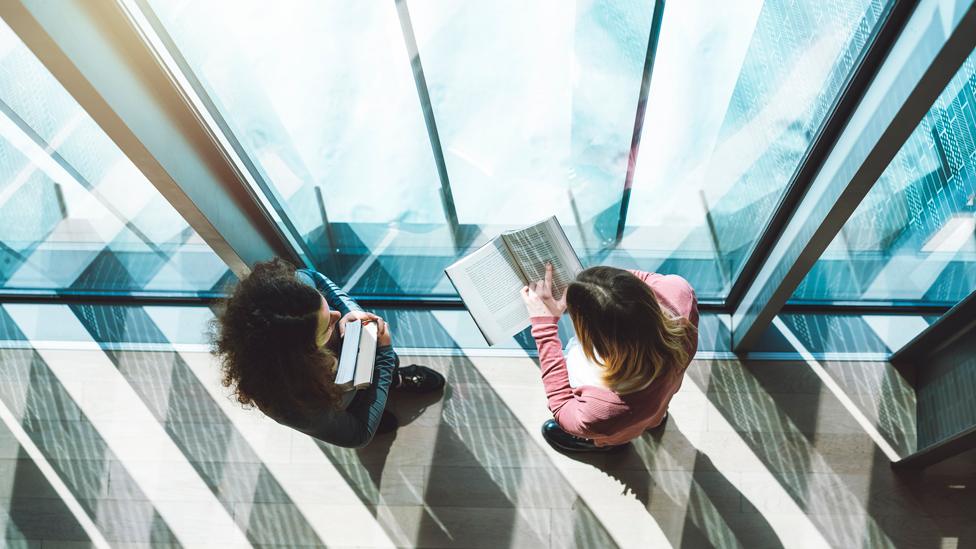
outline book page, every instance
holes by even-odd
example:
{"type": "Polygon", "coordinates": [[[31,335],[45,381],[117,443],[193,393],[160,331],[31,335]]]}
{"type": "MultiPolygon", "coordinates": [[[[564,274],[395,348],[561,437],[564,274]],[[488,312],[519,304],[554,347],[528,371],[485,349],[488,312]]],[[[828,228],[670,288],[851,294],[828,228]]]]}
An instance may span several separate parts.
{"type": "Polygon", "coordinates": [[[525,283],[501,239],[496,238],[479,249],[448,267],[445,271],[461,297],[489,344],[494,344],[521,331],[529,324],[528,314],[520,295],[521,290],[525,283]]]}
{"type": "Polygon", "coordinates": [[[557,300],[561,297],[566,287],[583,268],[555,216],[546,220],[521,230],[505,233],[503,237],[525,278],[530,282],[544,280],[547,262],[553,264],[553,295],[557,300]]]}
{"type": "Polygon", "coordinates": [[[377,327],[376,323],[370,322],[362,326],[359,340],[358,355],[356,362],[356,370],[353,384],[356,389],[362,389],[367,387],[372,383],[378,342],[377,327]]]}
{"type": "Polygon", "coordinates": [[[335,384],[343,390],[352,390],[359,350],[359,342],[362,325],[358,322],[350,322],[346,326],[339,357],[339,361],[335,380],[335,384]]]}

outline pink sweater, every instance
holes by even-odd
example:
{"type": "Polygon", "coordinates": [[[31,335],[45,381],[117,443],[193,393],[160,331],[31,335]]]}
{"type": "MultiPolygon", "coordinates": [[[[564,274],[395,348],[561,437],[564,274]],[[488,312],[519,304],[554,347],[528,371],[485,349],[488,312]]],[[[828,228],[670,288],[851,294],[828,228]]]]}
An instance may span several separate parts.
{"type": "MultiPolygon", "coordinates": [[[[671,399],[680,387],[684,370],[689,364],[680,364],[681,375],[661,376],[641,391],[622,395],[605,388],[585,385],[575,388],[571,387],[557,327],[558,317],[531,317],[532,330],[539,352],[543,382],[548,396],[548,406],[560,427],[570,434],[594,440],[597,445],[613,445],[625,443],[641,435],[644,431],[660,424],[671,399]]],[[[688,282],[679,276],[630,271],[649,285],[665,310],[689,319],[694,326],[698,327],[698,314],[696,296],[688,282]]],[[[693,356],[697,346],[697,333],[688,341],[689,357],[693,356]]]]}

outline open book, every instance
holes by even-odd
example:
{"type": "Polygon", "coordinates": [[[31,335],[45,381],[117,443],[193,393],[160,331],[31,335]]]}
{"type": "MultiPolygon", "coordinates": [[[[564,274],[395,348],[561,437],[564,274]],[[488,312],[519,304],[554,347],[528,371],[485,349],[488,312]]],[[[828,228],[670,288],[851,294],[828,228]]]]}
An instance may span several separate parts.
{"type": "Polygon", "coordinates": [[[558,300],[567,286],[583,268],[557,219],[553,217],[520,230],[506,232],[448,267],[445,272],[457,290],[487,342],[492,345],[516,334],[529,325],[529,316],[520,294],[521,289],[530,282],[543,280],[547,262],[553,265],[553,294],[558,300]]]}
{"type": "Polygon", "coordinates": [[[378,341],[376,324],[371,322],[366,324],[357,321],[347,323],[341,349],[335,383],[341,390],[348,391],[366,388],[372,383],[374,366],[378,341]]]}

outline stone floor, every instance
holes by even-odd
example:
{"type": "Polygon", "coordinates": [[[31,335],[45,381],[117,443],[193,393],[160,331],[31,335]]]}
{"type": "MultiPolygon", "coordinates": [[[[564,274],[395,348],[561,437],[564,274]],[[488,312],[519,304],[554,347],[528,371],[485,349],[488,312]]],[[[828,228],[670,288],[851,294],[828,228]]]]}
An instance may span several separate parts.
{"type": "Polygon", "coordinates": [[[168,546],[489,547],[736,547],[949,548],[976,547],[976,462],[914,474],[894,474],[887,454],[903,455],[913,448],[914,406],[911,391],[885,363],[695,361],[671,407],[671,418],[662,433],[642,437],[620,452],[569,458],[548,448],[538,430],[548,414],[535,360],[527,357],[470,356],[403,357],[404,363],[423,362],[446,374],[450,384],[444,394],[425,397],[394,395],[391,405],[403,425],[396,433],[378,436],[368,448],[360,451],[329,447],[234,404],[218,381],[211,356],[199,351],[129,351],[48,347],[0,350],[0,527],[7,547],[168,546]]]}

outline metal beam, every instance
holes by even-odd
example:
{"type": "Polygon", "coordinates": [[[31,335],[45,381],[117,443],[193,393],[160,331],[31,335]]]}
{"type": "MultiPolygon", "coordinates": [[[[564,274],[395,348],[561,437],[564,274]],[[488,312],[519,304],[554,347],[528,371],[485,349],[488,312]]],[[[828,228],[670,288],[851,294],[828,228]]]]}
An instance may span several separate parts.
{"type": "Polygon", "coordinates": [[[440,182],[440,190],[442,206],[446,221],[450,229],[455,248],[460,249],[466,246],[461,238],[460,225],[441,142],[439,136],[428,87],[417,44],[412,22],[406,0],[395,0],[395,4],[418,95],[434,159],[440,182]]]}
{"type": "MultiPolygon", "coordinates": [[[[142,30],[147,43],[171,74],[179,74],[181,91],[190,98],[200,114],[206,117],[205,122],[219,138],[219,146],[223,147],[246,180],[244,184],[256,189],[255,193],[274,222],[282,228],[292,247],[296,249],[306,265],[324,262],[323,257],[310,248],[297,227],[282,205],[283,200],[273,185],[269,184],[269,177],[260,164],[252,159],[213,100],[168,32],[151,7],[148,0],[116,0],[130,17],[136,27],[142,30]]],[[[282,159],[306,184],[314,185],[314,179],[296,151],[287,131],[276,117],[262,119],[262,124],[278,139],[283,151],[282,159]]],[[[270,102],[259,86],[248,87],[247,101],[254,104],[259,111],[272,112],[270,102]]],[[[315,191],[321,191],[316,184],[315,191]]]]}
{"type": "MultiPolygon", "coordinates": [[[[782,194],[769,220],[762,230],[752,249],[737,273],[730,273],[734,277],[726,301],[731,308],[736,307],[741,301],[745,292],[767,258],[773,246],[808,189],[824,160],[828,155],[892,47],[918,3],[918,0],[893,0],[879,23],[879,28],[865,48],[854,69],[810,144],[805,154],[782,194]]],[[[720,264],[723,260],[720,251],[716,245],[720,264]]]]}
{"type": "Polygon", "coordinates": [[[634,127],[628,158],[628,163],[618,217],[618,223],[614,243],[619,244],[622,239],[625,228],[631,192],[642,132],[656,52],[661,30],[665,5],[665,0],[656,0],[654,6],[639,94],[634,127]]]}
{"type": "Polygon", "coordinates": [[[919,470],[954,457],[971,450],[976,449],[976,426],[962,432],[938,444],[920,450],[900,460],[891,463],[892,468],[898,470],[919,470]]]}
{"type": "MultiPolygon", "coordinates": [[[[202,292],[146,292],[63,290],[49,291],[0,289],[0,303],[63,303],[112,304],[137,306],[142,305],[202,305],[211,304],[228,297],[228,294],[216,291],[202,292]]],[[[465,310],[465,305],[458,296],[411,296],[384,294],[351,294],[351,298],[365,308],[465,310]]],[[[699,310],[704,313],[722,313],[721,304],[715,301],[699,302],[699,310]]]]}
{"type": "Polygon", "coordinates": [[[168,68],[163,52],[153,47],[121,2],[76,0],[11,0],[0,3],[0,15],[49,71],[205,241],[238,275],[245,274],[252,263],[278,255],[299,265],[305,262],[294,244],[274,220],[263,199],[249,183],[235,152],[226,147],[207,114],[195,101],[179,75],[168,68]]]}
{"type": "Polygon", "coordinates": [[[733,314],[733,351],[750,350],[876,181],[976,45],[976,8],[971,0],[924,0],[919,3],[809,187],[733,314]]]}
{"type": "Polygon", "coordinates": [[[779,312],[782,314],[829,315],[860,316],[865,315],[920,316],[939,316],[946,313],[952,307],[946,304],[905,301],[886,301],[882,302],[864,301],[805,301],[788,301],[779,312]]]}
{"type": "Polygon", "coordinates": [[[949,345],[965,334],[976,337],[976,291],[961,301],[891,356],[890,361],[894,363],[915,363],[935,353],[949,345]]]}

